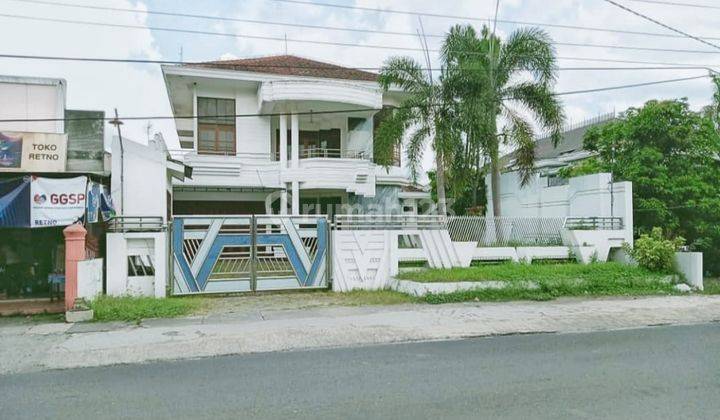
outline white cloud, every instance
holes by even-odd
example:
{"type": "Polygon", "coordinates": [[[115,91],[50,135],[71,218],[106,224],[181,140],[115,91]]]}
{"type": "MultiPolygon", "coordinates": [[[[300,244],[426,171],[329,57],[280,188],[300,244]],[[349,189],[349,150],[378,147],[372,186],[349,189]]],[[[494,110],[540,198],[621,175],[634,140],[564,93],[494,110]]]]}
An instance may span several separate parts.
{"type": "MultiPolygon", "coordinates": [[[[104,110],[109,117],[117,107],[120,116],[171,115],[159,66],[153,65],[5,59],[0,59],[2,74],[62,78],[67,80],[67,108],[75,109],[104,110]]],[[[0,38],[4,39],[2,53],[62,56],[160,59],[161,55],[151,32],[147,30],[108,28],[2,18],[0,29],[0,38]]],[[[107,12],[79,9],[55,8],[38,5],[1,2],[0,13],[11,13],[23,15],[141,25],[146,23],[145,14],[116,13],[109,19],[107,12]]],[[[122,128],[124,136],[145,142],[147,121],[126,121],[122,128]]],[[[166,138],[173,138],[174,130],[172,120],[153,121],[154,130],[163,132],[166,138]]],[[[121,0],[111,0],[106,5],[113,7],[130,7],[140,10],[146,10],[146,4],[121,0]]],[[[106,138],[114,134],[113,126],[106,125],[106,138]]]]}
{"type": "MultiPolygon", "coordinates": [[[[187,60],[259,56],[285,53],[286,45],[281,41],[160,33],[144,30],[98,27],[22,20],[0,17],[3,53],[131,58],[174,59],[178,46],[183,45],[187,60]]],[[[109,115],[116,106],[121,115],[170,115],[170,109],[159,65],[63,62],[0,59],[1,73],[8,74],[65,78],[68,82],[68,107],[80,109],[103,109],[109,115]]],[[[153,9],[230,16],[241,18],[410,33],[415,34],[419,26],[417,16],[308,6],[261,0],[236,1],[220,0],[203,2],[203,7],[189,1],[174,5],[157,1],[106,0],[103,5],[141,10],[153,9]]],[[[500,20],[530,21],[664,33],[669,32],[604,2],[595,0],[501,0],[500,20]]],[[[613,110],[621,111],[629,106],[638,106],[648,99],[686,97],[695,108],[707,103],[711,95],[709,81],[702,80],[563,97],[568,117],[575,121],[613,110]]],[[[352,44],[375,44],[419,48],[418,36],[335,31],[256,24],[173,18],[165,18],[161,26],[209,30],[280,38],[313,40],[352,44]]],[[[640,71],[561,71],[557,86],[559,92],[699,75],[703,70],[647,70],[640,71]]],[[[378,67],[390,55],[410,55],[421,61],[420,52],[299,43],[288,41],[288,53],[355,67],[378,67]]],[[[591,31],[545,28],[557,42],[699,50],[712,49],[692,40],[591,31]]],[[[494,14],[495,0],[459,0],[444,2],[433,0],[356,0],[347,3],[361,6],[486,18],[494,14]]],[[[655,52],[564,46],[558,46],[558,56],[670,62],[681,64],[720,64],[717,54],[655,52]]],[[[57,7],[5,1],[0,3],[0,12],[57,18],[76,19],[147,26],[147,15],[57,7]]],[[[634,3],[627,3],[631,7],[697,35],[705,36],[714,34],[720,11],[702,11],[691,8],[634,3]]],[[[447,19],[426,17],[422,21],[427,34],[444,34],[454,23],[470,23],[479,28],[484,21],[447,19]]],[[[126,122],[123,128],[127,136],[144,141],[146,121],[126,122]]],[[[161,131],[171,143],[177,140],[172,120],[153,121],[154,130],[161,131]]],[[[561,67],[598,67],[631,65],[563,60],[559,63],[561,67]]],[[[506,37],[516,26],[500,22],[497,33],[506,37]]],[[[437,49],[442,40],[429,37],[430,48],[437,49]]],[[[424,166],[433,166],[429,152],[424,166]]]]}

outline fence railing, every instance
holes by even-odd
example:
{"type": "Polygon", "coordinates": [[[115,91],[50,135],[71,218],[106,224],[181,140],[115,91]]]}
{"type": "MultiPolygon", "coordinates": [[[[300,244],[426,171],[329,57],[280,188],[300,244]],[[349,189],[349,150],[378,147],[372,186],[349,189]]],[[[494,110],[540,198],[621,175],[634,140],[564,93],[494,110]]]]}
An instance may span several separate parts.
{"type": "Polygon", "coordinates": [[[111,219],[108,223],[108,231],[113,232],[135,232],[162,231],[166,228],[162,217],[136,216],[119,216],[111,219]]]}
{"type": "Polygon", "coordinates": [[[452,241],[477,242],[479,246],[491,247],[514,246],[557,246],[562,245],[561,231],[564,225],[565,217],[533,218],[485,217],[480,216],[452,216],[447,218],[447,225],[452,241]]]}
{"type": "Polygon", "coordinates": [[[569,217],[565,219],[564,228],[571,230],[620,230],[624,229],[623,219],[620,217],[569,217]]]}
{"type": "Polygon", "coordinates": [[[334,219],[334,228],[337,230],[407,230],[415,229],[422,230],[438,230],[447,228],[447,218],[439,215],[382,215],[366,214],[364,215],[336,215],[334,219]]]}

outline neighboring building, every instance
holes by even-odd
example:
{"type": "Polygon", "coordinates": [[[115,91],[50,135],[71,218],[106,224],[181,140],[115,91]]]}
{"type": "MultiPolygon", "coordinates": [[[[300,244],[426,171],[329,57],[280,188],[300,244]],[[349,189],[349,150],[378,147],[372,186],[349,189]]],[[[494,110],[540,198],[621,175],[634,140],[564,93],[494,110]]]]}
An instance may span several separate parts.
{"type": "Polygon", "coordinates": [[[175,116],[181,150],[171,151],[193,170],[193,178],[174,182],[172,212],[177,215],[206,214],[296,214],[311,213],[332,214],[346,204],[347,211],[381,213],[416,213],[422,198],[429,199],[429,193],[414,189],[407,172],[397,158],[395,167],[386,168],[373,164],[373,136],[377,109],[398,104],[401,92],[384,93],[376,81],[376,74],[289,55],[212,62],[188,65],[162,67],[170,102],[175,116]]]}
{"type": "Polygon", "coordinates": [[[100,111],[79,111],[66,109],[66,83],[64,79],[0,76],[0,156],[0,305],[6,300],[49,298],[53,285],[62,290],[65,244],[62,231],[65,226],[77,222],[85,224],[88,231],[86,246],[91,257],[104,254],[104,236],[99,215],[103,202],[106,210],[110,210],[109,195],[102,192],[109,184],[109,168],[105,167],[104,144],[104,113],[100,111]]]}
{"type": "MultiPolygon", "coordinates": [[[[569,127],[563,134],[562,139],[555,148],[550,138],[542,138],[537,141],[535,150],[536,162],[536,172],[526,186],[521,187],[519,175],[515,169],[514,152],[501,158],[503,171],[500,181],[501,214],[505,217],[622,217],[626,233],[626,241],[632,242],[632,182],[611,182],[611,173],[601,173],[568,179],[559,177],[557,173],[560,169],[595,155],[583,148],[584,135],[593,126],[605,123],[615,118],[614,114],[606,114],[569,127]]],[[[493,211],[490,175],[486,175],[486,182],[488,197],[487,215],[491,216],[493,211]]]]}
{"type": "MultiPolygon", "coordinates": [[[[583,145],[585,133],[592,127],[606,123],[615,119],[615,113],[613,112],[579,122],[566,127],[558,144],[554,145],[550,137],[543,137],[535,142],[535,165],[540,182],[548,187],[567,184],[568,180],[557,176],[557,171],[594,155],[594,152],[585,150],[583,145]]],[[[502,172],[514,172],[516,163],[515,151],[501,157],[502,172]]]]}

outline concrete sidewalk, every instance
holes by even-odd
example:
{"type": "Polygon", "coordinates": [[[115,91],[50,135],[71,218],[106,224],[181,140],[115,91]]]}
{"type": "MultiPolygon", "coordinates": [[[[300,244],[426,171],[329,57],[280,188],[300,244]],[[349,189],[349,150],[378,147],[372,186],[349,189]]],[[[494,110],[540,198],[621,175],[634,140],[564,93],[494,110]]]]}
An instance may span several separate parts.
{"type": "Polygon", "coordinates": [[[562,333],[636,328],[651,325],[720,322],[720,296],[673,296],[663,297],[582,300],[568,299],[546,302],[480,303],[437,305],[412,305],[361,307],[338,307],[297,310],[256,310],[231,314],[163,320],[147,320],[138,325],[122,323],[63,324],[59,323],[34,325],[6,323],[0,325],[0,374],[43,370],[216,356],[221,355],[427,340],[455,339],[489,335],[550,332],[562,333]]]}

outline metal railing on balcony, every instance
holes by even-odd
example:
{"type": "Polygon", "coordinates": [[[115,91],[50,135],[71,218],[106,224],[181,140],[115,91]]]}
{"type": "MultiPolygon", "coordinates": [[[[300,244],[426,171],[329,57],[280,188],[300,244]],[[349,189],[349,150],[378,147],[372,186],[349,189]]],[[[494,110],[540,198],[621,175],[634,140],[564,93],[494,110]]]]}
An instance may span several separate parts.
{"type": "MultiPolygon", "coordinates": [[[[363,159],[367,160],[371,158],[370,154],[366,151],[362,150],[346,150],[327,148],[312,147],[310,148],[303,148],[298,152],[299,159],[323,158],[346,159],[363,159]]],[[[274,156],[275,160],[279,160],[280,156],[280,152],[275,152],[274,156]]],[[[291,160],[291,152],[288,150],[288,160],[291,160]]]]}
{"type": "Polygon", "coordinates": [[[438,230],[447,228],[447,218],[439,215],[386,215],[367,214],[363,215],[336,215],[334,219],[334,230],[438,230]]]}
{"type": "Polygon", "coordinates": [[[569,217],[565,219],[564,228],[570,230],[620,230],[624,229],[624,225],[623,218],[619,217],[569,217]]]}
{"type": "Polygon", "coordinates": [[[141,232],[164,231],[166,228],[162,217],[148,216],[118,216],[111,219],[108,223],[108,231],[113,232],[141,232]]]}

